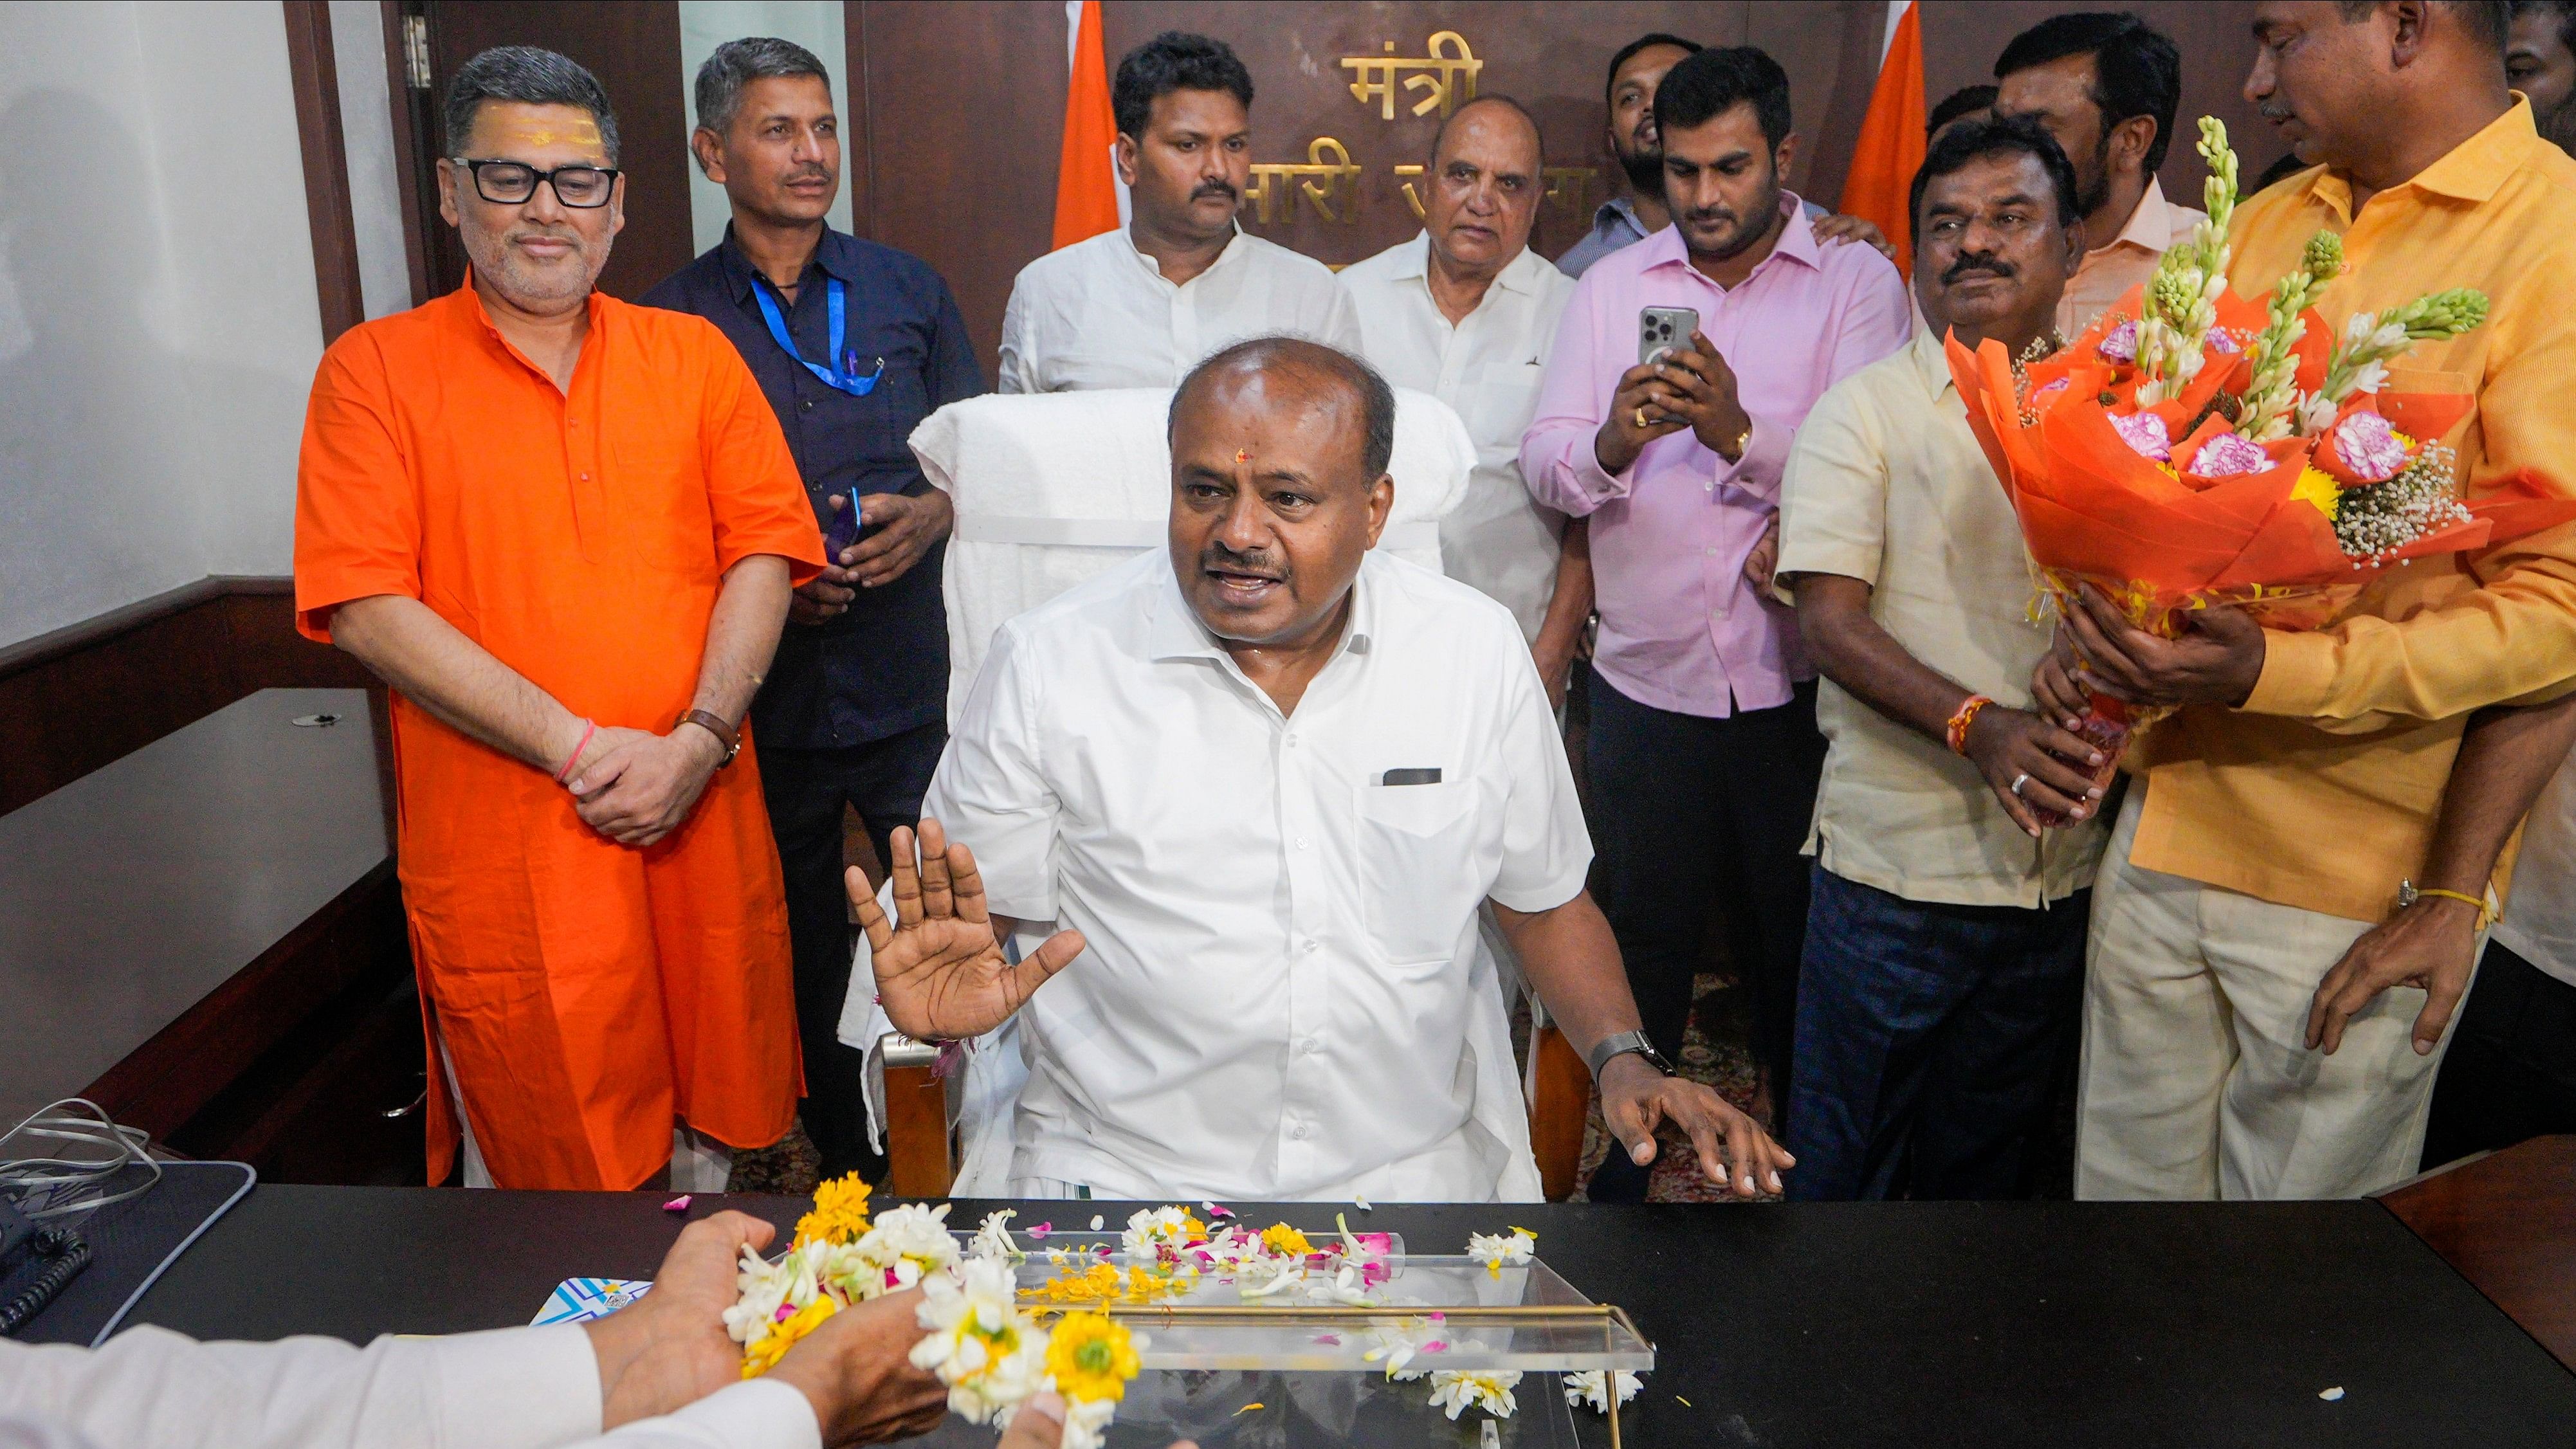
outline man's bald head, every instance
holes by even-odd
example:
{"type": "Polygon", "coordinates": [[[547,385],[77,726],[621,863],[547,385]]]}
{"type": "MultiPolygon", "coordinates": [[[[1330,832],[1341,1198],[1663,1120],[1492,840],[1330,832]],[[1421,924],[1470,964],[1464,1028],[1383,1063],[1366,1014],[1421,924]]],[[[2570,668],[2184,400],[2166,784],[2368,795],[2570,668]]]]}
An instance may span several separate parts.
{"type": "Polygon", "coordinates": [[[1358,481],[1369,482],[1384,474],[1392,454],[1395,425],[1395,403],[1391,388],[1368,363],[1324,344],[1284,335],[1240,341],[1206,358],[1190,371],[1174,392],[1167,415],[1167,442],[1175,435],[1184,407],[1202,391],[1239,392],[1244,381],[1275,375],[1286,391],[1315,390],[1340,395],[1349,417],[1356,420],[1356,436],[1360,444],[1358,481]]]}
{"type": "Polygon", "coordinates": [[[1541,134],[1537,121],[1522,104],[1507,95],[1486,94],[1463,104],[1444,120],[1435,134],[1430,155],[1435,168],[1446,153],[1454,133],[1465,123],[1471,122],[1479,128],[1492,127],[1496,133],[1526,141],[1528,167],[1534,175],[1540,166],[1541,134]]]}
{"type": "Polygon", "coordinates": [[[1167,421],[1173,480],[1168,552],[1183,596],[1206,629],[1233,645],[1273,649],[1311,641],[1338,627],[1349,590],[1391,511],[1394,492],[1386,471],[1393,447],[1395,408],[1392,390],[1367,364],[1316,342],[1265,337],[1237,344],[1198,364],[1175,391],[1167,421]]]}
{"type": "Polygon", "coordinates": [[[1442,273],[1453,280],[1490,279],[1526,249],[1543,189],[1541,136],[1534,120],[1520,104],[1506,96],[1487,94],[1460,107],[1443,123],[1434,141],[1423,204],[1426,233],[1442,273]]]}

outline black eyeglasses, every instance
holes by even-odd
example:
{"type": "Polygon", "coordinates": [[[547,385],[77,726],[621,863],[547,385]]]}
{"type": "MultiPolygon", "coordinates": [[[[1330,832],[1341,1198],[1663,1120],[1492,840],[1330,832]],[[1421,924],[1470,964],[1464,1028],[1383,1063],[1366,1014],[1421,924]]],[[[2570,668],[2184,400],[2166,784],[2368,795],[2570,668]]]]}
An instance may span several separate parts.
{"type": "Polygon", "coordinates": [[[585,209],[603,206],[608,203],[619,169],[576,165],[541,171],[522,163],[504,160],[476,160],[459,157],[450,160],[470,171],[475,189],[484,200],[499,204],[521,204],[532,198],[539,182],[550,184],[565,207],[585,209]]]}

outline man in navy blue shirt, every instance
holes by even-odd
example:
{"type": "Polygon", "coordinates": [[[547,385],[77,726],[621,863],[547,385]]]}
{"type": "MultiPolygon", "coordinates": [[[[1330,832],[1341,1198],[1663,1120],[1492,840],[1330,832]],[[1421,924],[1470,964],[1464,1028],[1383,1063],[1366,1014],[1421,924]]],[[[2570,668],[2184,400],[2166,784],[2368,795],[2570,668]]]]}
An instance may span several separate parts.
{"type": "Polygon", "coordinates": [[[771,672],[752,705],[753,738],[785,879],[807,1093],[802,1115],[828,1175],[883,1169],[867,1146],[860,1090],[861,1055],[835,1038],[852,958],[842,878],[844,805],[855,807],[883,861],[892,827],[912,824],[945,742],[947,650],[940,561],[954,513],[947,497],[927,483],[906,443],[914,427],[941,404],[988,391],[949,287],[919,258],[829,229],[824,218],[837,193],[841,155],[828,72],[812,53],[785,40],[753,38],[722,45],[697,73],[692,150],[705,173],[726,188],[733,214],[724,241],[645,295],[645,304],[703,315],[732,338],[774,407],[829,542],[833,566],[796,593],[771,672]]]}

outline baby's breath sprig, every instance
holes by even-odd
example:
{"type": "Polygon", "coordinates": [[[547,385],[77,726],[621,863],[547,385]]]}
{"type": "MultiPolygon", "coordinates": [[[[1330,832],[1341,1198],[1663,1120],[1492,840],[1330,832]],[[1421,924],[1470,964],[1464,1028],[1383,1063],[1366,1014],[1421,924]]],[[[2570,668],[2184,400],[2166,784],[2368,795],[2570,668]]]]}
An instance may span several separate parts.
{"type": "Polygon", "coordinates": [[[2454,475],[2457,459],[2451,448],[2427,443],[2403,471],[2385,482],[2342,490],[2332,519],[2341,551],[2360,562],[2380,560],[2427,535],[2468,521],[2470,516],[2458,498],[2454,475]]]}
{"type": "Polygon", "coordinates": [[[2254,442],[2267,442],[2290,435],[2297,400],[2295,347],[2307,330],[2303,315],[2344,267],[2341,237],[2322,229],[2310,240],[2298,268],[2284,275],[2275,286],[2269,304],[2269,323],[2248,352],[2253,378],[2244,397],[2236,430],[2254,442]]]}

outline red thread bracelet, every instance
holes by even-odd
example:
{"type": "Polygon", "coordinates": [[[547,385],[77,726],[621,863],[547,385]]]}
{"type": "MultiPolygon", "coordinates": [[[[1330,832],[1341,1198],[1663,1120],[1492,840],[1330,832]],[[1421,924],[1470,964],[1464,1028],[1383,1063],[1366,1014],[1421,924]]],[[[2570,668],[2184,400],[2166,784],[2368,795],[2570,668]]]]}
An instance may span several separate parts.
{"type": "Polygon", "coordinates": [[[564,765],[554,776],[554,782],[563,785],[596,732],[596,724],[586,720],[585,732],[564,765]]]}
{"type": "Polygon", "coordinates": [[[1967,734],[1981,710],[1994,702],[1990,697],[1980,694],[1971,694],[1947,721],[1946,735],[1948,746],[1954,754],[1965,755],[1967,734]]]}

